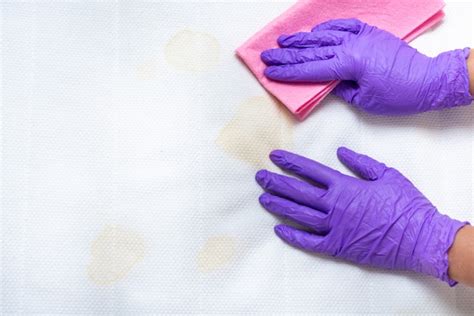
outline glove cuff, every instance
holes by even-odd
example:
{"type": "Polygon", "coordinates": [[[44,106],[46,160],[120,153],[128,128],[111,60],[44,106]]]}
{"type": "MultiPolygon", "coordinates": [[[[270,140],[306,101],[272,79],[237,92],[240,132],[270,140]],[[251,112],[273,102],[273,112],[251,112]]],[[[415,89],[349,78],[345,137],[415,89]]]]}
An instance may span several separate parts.
{"type": "Polygon", "coordinates": [[[437,77],[435,76],[437,82],[433,82],[432,86],[436,91],[431,91],[437,93],[429,93],[432,97],[427,100],[433,109],[441,109],[472,104],[473,98],[470,93],[470,89],[469,74],[466,61],[470,53],[470,48],[465,48],[446,52],[441,54],[435,58],[436,61],[434,66],[440,71],[437,77]]]}
{"type": "Polygon", "coordinates": [[[430,229],[424,232],[426,242],[424,247],[423,256],[420,261],[419,272],[433,276],[447,283],[452,287],[458,283],[451,279],[448,274],[449,263],[448,258],[448,252],[454,242],[457,232],[469,222],[462,222],[450,218],[450,217],[436,213],[431,222],[430,229]]]}

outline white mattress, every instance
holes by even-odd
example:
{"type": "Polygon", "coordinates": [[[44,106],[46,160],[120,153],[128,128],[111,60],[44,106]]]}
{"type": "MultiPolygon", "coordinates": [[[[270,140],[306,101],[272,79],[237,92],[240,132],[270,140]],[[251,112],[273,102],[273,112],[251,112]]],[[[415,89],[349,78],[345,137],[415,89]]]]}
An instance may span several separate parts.
{"type": "MultiPolygon", "coordinates": [[[[409,273],[394,273],[360,267],[295,250],[281,242],[272,231],[278,220],[260,208],[257,198],[261,191],[253,180],[256,170],[269,164],[266,156],[273,147],[287,148],[347,172],[336,159],[335,151],[340,144],[370,155],[402,171],[437,205],[440,211],[458,219],[473,221],[473,147],[474,107],[468,107],[402,118],[375,117],[357,112],[331,96],[303,124],[292,120],[281,106],[275,105],[233,53],[236,47],[291,4],[284,2],[211,2],[85,1],[2,1],[1,6],[1,223],[1,313],[93,314],[104,313],[322,313],[473,313],[474,291],[461,285],[453,289],[434,279],[409,273]]],[[[444,22],[412,44],[430,56],[449,49],[473,46],[472,3],[449,2],[444,22]]]]}

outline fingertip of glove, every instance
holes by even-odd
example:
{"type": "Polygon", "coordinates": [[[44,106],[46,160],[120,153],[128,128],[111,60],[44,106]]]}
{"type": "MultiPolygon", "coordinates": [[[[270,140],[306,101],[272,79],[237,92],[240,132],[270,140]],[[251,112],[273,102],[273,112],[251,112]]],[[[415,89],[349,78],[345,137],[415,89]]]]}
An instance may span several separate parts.
{"type": "Polygon", "coordinates": [[[268,193],[263,193],[259,198],[259,202],[262,206],[266,206],[269,202],[270,201],[270,197],[268,193]]]}
{"type": "Polygon", "coordinates": [[[255,179],[258,184],[263,185],[268,173],[268,171],[263,169],[257,172],[255,176],[255,179]]]}
{"type": "Polygon", "coordinates": [[[280,165],[286,163],[285,154],[286,153],[282,150],[276,149],[278,150],[273,150],[269,155],[270,160],[275,163],[280,165]]]}
{"type": "Polygon", "coordinates": [[[273,79],[277,78],[278,74],[278,68],[274,66],[268,66],[264,71],[264,75],[269,78],[272,79],[273,79]]]}
{"type": "Polygon", "coordinates": [[[341,147],[338,147],[337,152],[339,154],[343,154],[347,152],[348,150],[348,148],[343,146],[339,146],[341,147]]]}
{"type": "Polygon", "coordinates": [[[278,37],[277,42],[280,46],[284,46],[287,39],[291,37],[290,35],[283,34],[278,37]]]}
{"type": "Polygon", "coordinates": [[[285,239],[286,234],[285,227],[286,226],[279,224],[281,225],[277,225],[274,227],[274,231],[276,235],[282,239],[285,239]]]}
{"type": "Polygon", "coordinates": [[[260,55],[261,60],[266,64],[268,64],[271,60],[271,50],[264,50],[266,51],[262,51],[260,55]]]}
{"type": "Polygon", "coordinates": [[[351,149],[350,151],[347,147],[342,146],[337,149],[337,155],[339,158],[343,158],[347,157],[347,155],[351,153],[351,149]]]}

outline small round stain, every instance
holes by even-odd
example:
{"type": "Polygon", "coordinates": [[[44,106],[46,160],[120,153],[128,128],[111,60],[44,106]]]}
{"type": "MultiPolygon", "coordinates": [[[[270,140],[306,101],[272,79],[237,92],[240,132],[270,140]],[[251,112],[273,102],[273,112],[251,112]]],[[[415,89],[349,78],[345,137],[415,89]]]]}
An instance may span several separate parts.
{"type": "Polygon", "coordinates": [[[94,283],[101,286],[106,286],[111,285],[124,278],[138,262],[142,260],[145,254],[145,247],[143,238],[138,233],[126,230],[117,226],[106,226],[93,243],[91,249],[92,259],[87,269],[89,279],[94,283]]]}
{"type": "Polygon", "coordinates": [[[216,142],[219,147],[224,151],[235,158],[245,162],[258,168],[262,168],[267,166],[269,160],[267,155],[274,149],[288,149],[292,146],[293,140],[293,120],[282,105],[268,96],[257,96],[245,100],[240,106],[234,118],[225,126],[221,130],[216,142]]]}
{"type": "Polygon", "coordinates": [[[149,60],[142,63],[136,66],[135,74],[137,79],[143,81],[151,80],[155,78],[155,71],[156,66],[153,60],[149,60]]]}
{"type": "Polygon", "coordinates": [[[219,43],[215,37],[210,34],[184,29],[184,30],[177,32],[168,42],[165,48],[166,62],[176,69],[181,71],[194,72],[203,72],[211,69],[219,63],[220,47],[219,43]]]}
{"type": "Polygon", "coordinates": [[[197,263],[199,271],[206,273],[214,271],[230,263],[234,257],[236,245],[235,239],[229,236],[215,236],[209,238],[205,243],[199,252],[197,256],[197,263]]]}

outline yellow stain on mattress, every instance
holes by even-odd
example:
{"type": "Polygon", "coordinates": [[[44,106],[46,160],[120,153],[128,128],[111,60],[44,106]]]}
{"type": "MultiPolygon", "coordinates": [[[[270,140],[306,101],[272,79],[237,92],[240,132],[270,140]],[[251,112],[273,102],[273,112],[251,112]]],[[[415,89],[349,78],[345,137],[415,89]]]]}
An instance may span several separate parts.
{"type": "Polygon", "coordinates": [[[204,272],[210,272],[218,269],[226,265],[231,262],[234,257],[236,245],[236,240],[232,237],[223,235],[221,236],[215,236],[208,239],[203,246],[199,252],[197,256],[197,263],[199,271],[204,272]]]}
{"type": "Polygon", "coordinates": [[[168,42],[165,48],[166,62],[178,70],[192,72],[201,72],[209,70],[214,67],[219,63],[220,47],[219,43],[215,37],[210,34],[184,29],[184,30],[177,32],[168,42]]]}
{"type": "Polygon", "coordinates": [[[221,131],[216,141],[217,145],[230,155],[257,168],[262,168],[269,165],[269,160],[268,156],[271,150],[276,149],[290,149],[293,142],[293,129],[294,121],[283,106],[272,98],[268,96],[257,96],[245,100],[240,106],[235,116],[221,131]]]}
{"type": "Polygon", "coordinates": [[[101,286],[111,285],[127,276],[127,275],[136,264],[142,260],[145,254],[145,247],[143,238],[138,234],[124,229],[117,226],[106,226],[92,244],[91,250],[92,254],[92,259],[87,269],[89,279],[94,283],[101,286]]]}

